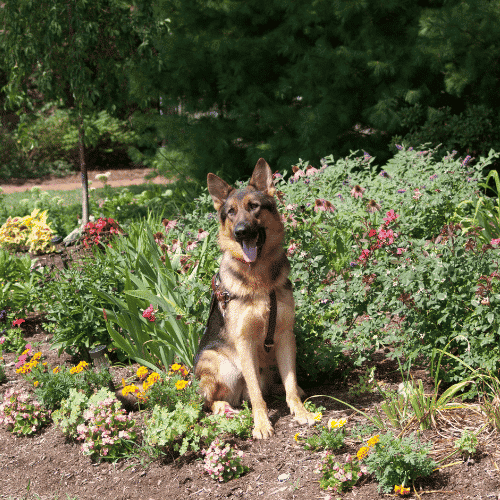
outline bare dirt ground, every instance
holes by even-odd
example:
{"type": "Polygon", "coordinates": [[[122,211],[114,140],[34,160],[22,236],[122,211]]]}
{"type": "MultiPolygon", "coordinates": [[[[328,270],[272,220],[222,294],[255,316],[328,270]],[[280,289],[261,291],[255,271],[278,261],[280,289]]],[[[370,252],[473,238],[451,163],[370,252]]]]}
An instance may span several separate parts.
{"type": "MultiPolygon", "coordinates": [[[[39,186],[46,190],[72,190],[81,188],[81,173],[77,173],[60,178],[51,176],[38,179],[11,179],[8,181],[2,181],[1,187],[6,194],[16,192],[23,192],[29,190],[35,186],[39,186]]],[[[111,173],[108,179],[108,184],[112,187],[118,187],[132,185],[138,185],[147,182],[152,182],[156,184],[168,184],[170,180],[160,176],[155,177],[149,181],[144,178],[153,171],[150,169],[138,168],[136,169],[119,169],[107,170],[111,173]]],[[[91,187],[103,187],[102,182],[96,180],[95,176],[99,174],[103,174],[107,171],[88,171],[88,180],[92,182],[91,187]]]]}
{"type": "MultiPolygon", "coordinates": [[[[115,464],[91,462],[88,457],[83,456],[77,443],[66,441],[60,430],[52,424],[32,438],[18,438],[0,427],[0,499],[38,499],[48,500],[67,498],[82,500],[109,498],[115,500],[146,500],[242,498],[321,500],[351,499],[364,500],[380,499],[392,496],[378,493],[377,484],[372,477],[365,479],[353,490],[342,495],[324,491],[319,488],[319,475],[314,472],[323,457],[321,453],[307,451],[292,438],[298,432],[307,437],[314,430],[302,427],[293,421],[283,400],[271,397],[267,402],[275,433],[272,438],[262,441],[231,439],[245,454],[243,461],[251,470],[243,477],[221,484],[204,475],[199,455],[191,453],[183,457],[168,454],[162,459],[151,459],[143,452],[115,464]]],[[[466,461],[456,457],[443,463],[452,465],[437,470],[428,478],[417,482],[411,497],[428,500],[500,499],[500,458],[497,433],[487,428],[479,437],[478,451],[472,460],[466,461]]],[[[324,407],[323,424],[330,418],[347,418],[347,428],[369,423],[364,417],[326,396],[330,395],[370,414],[381,399],[372,393],[359,396],[350,395],[349,391],[362,371],[353,371],[346,382],[333,381],[304,388],[308,395],[324,395],[313,400],[324,407]]],[[[69,356],[57,357],[57,353],[50,349],[50,335],[43,330],[41,315],[34,315],[21,325],[26,340],[34,344],[51,366],[74,363],[69,356]]],[[[470,424],[470,418],[452,421],[443,420],[439,429],[422,432],[422,439],[433,443],[437,458],[446,447],[451,449],[462,428],[470,424]]],[[[376,367],[376,378],[388,388],[396,388],[401,379],[397,365],[389,361],[380,351],[369,364],[376,367]]],[[[33,388],[14,370],[15,354],[7,353],[5,357],[7,380],[0,384],[0,396],[10,387],[33,388]]],[[[125,185],[139,181],[144,172],[126,170],[110,181],[125,185]]],[[[75,176],[70,179],[38,183],[45,189],[74,189],[75,176]]],[[[354,454],[362,444],[352,442],[334,454],[341,460],[348,453],[354,454]]],[[[117,384],[135,368],[112,367],[111,371],[117,384]]],[[[425,379],[425,372],[414,370],[413,377],[425,379]]],[[[61,255],[52,255],[46,259],[57,264],[61,255]]],[[[141,421],[142,415],[136,412],[135,417],[141,421]]],[[[25,184],[16,188],[28,188],[25,184]]]]}

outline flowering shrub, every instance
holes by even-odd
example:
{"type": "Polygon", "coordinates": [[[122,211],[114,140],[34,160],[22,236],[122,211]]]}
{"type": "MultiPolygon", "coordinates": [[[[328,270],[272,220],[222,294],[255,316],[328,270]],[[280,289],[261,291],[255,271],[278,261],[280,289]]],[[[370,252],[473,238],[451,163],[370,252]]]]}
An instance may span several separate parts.
{"type": "Polygon", "coordinates": [[[90,221],[85,225],[81,236],[84,247],[87,248],[100,245],[109,245],[113,237],[118,235],[123,232],[118,223],[118,222],[111,218],[99,218],[97,222],[90,221]]]}
{"type": "Polygon", "coordinates": [[[237,478],[248,472],[249,468],[241,463],[241,460],[244,455],[241,449],[237,451],[217,438],[211,444],[208,449],[201,452],[205,457],[204,462],[204,471],[214,479],[221,482],[226,482],[234,478],[237,478]]]}
{"type": "Polygon", "coordinates": [[[31,400],[29,394],[25,392],[11,388],[5,393],[3,402],[0,406],[0,423],[6,425],[7,430],[17,435],[24,436],[33,434],[40,430],[43,426],[49,423],[51,412],[43,408],[39,402],[31,400]]]}
{"type": "Polygon", "coordinates": [[[335,460],[335,456],[328,451],[321,465],[322,478],[320,480],[320,487],[327,490],[331,490],[338,493],[347,491],[355,485],[362,478],[367,474],[367,468],[348,454],[343,464],[335,460]]]}
{"type": "Polygon", "coordinates": [[[30,252],[39,254],[53,252],[55,248],[51,241],[54,235],[52,230],[47,223],[47,211],[40,212],[40,209],[34,209],[30,216],[20,217],[9,217],[0,229],[0,246],[10,251],[16,252],[24,250],[27,247],[30,252]]]}

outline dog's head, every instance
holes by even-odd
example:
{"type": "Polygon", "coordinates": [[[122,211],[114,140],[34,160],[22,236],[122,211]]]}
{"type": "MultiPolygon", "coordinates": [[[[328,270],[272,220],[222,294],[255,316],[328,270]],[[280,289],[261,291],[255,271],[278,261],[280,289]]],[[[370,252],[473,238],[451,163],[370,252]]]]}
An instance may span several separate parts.
{"type": "Polygon", "coordinates": [[[274,197],[275,189],[273,182],[271,169],[265,160],[261,158],[257,163],[251,178],[247,187],[237,190],[215,175],[210,173],[207,178],[208,189],[218,213],[221,226],[219,234],[219,242],[222,251],[229,251],[236,258],[249,264],[258,260],[281,244],[283,237],[284,230],[274,197]]]}

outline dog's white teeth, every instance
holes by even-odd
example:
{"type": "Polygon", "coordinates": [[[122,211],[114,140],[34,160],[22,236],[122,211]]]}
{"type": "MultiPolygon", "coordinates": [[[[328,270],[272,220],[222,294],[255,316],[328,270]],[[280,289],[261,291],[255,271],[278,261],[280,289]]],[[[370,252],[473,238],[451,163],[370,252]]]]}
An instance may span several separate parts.
{"type": "Polygon", "coordinates": [[[248,262],[253,262],[255,261],[257,257],[257,253],[258,249],[256,244],[255,243],[248,245],[244,240],[242,243],[242,247],[245,261],[248,262]]]}

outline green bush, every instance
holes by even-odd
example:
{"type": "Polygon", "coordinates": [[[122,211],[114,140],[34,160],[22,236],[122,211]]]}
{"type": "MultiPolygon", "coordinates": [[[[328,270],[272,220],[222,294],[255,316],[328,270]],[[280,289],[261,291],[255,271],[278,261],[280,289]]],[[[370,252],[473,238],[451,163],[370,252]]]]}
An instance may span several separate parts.
{"type": "Polygon", "coordinates": [[[40,304],[44,304],[45,315],[44,320],[44,327],[48,332],[53,333],[52,346],[60,353],[65,351],[82,359],[88,359],[88,349],[95,345],[108,345],[111,341],[106,326],[103,310],[110,307],[110,302],[94,294],[93,290],[98,290],[115,295],[120,294],[123,289],[124,284],[116,273],[112,261],[108,259],[105,253],[95,251],[96,254],[85,257],[80,264],[70,266],[61,270],[53,270],[45,269],[39,282],[34,300],[40,304]]]}

